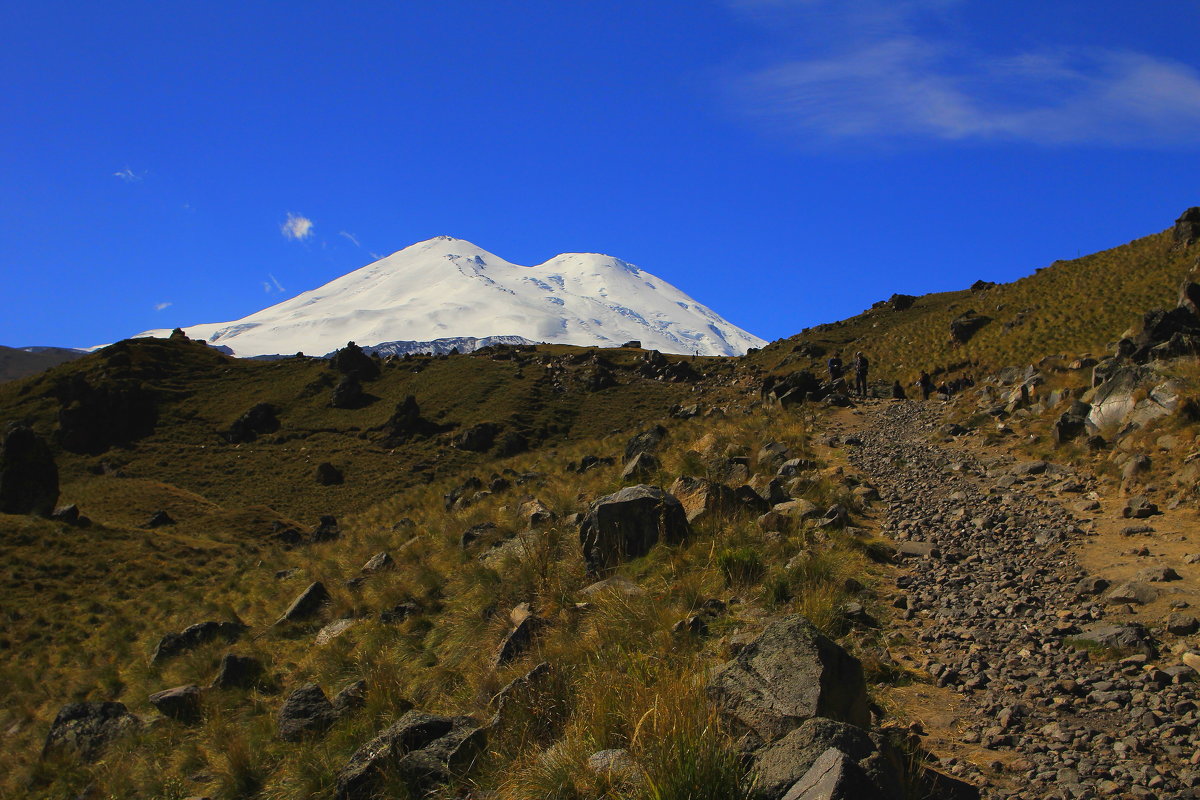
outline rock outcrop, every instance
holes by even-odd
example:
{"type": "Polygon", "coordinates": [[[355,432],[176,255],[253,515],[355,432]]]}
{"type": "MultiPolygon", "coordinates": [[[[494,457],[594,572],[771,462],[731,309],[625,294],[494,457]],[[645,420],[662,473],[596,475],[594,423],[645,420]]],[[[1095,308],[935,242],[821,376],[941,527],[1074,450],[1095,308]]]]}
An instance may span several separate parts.
{"type": "Polygon", "coordinates": [[[637,484],[596,500],[580,525],[579,536],[584,558],[590,574],[600,574],[629,559],[645,555],[656,543],[678,544],[690,537],[690,528],[682,503],[659,487],[637,484]]]}

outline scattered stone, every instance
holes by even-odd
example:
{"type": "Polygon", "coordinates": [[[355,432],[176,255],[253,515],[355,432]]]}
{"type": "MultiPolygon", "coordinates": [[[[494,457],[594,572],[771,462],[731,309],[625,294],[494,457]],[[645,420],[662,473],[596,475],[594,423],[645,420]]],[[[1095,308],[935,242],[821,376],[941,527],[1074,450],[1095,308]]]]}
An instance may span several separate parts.
{"type": "Polygon", "coordinates": [[[1158,591],[1152,587],[1138,581],[1129,581],[1113,589],[1106,598],[1109,603],[1127,603],[1143,605],[1153,602],[1158,596],[1158,591]]]}
{"type": "Polygon", "coordinates": [[[128,711],[124,704],[117,702],[81,702],[68,704],[61,709],[52,723],[42,750],[42,758],[54,755],[66,755],[73,756],[84,762],[93,762],[99,759],[109,745],[116,740],[139,729],[141,725],[140,719],[128,711]]]}
{"type": "Polygon", "coordinates": [[[336,718],[334,707],[329,701],[321,688],[316,683],[308,683],[292,691],[281,706],[277,716],[277,729],[279,738],[285,741],[299,741],[307,737],[321,735],[332,725],[336,718]]]}
{"type": "Polygon", "coordinates": [[[164,510],[160,509],[153,513],[144,526],[151,529],[175,524],[175,520],[164,510]]]}
{"type": "Polygon", "coordinates": [[[1196,634],[1200,629],[1200,622],[1194,615],[1179,613],[1171,613],[1166,620],[1166,629],[1170,634],[1182,636],[1196,634]]]}
{"type": "Polygon", "coordinates": [[[209,688],[216,689],[245,689],[254,687],[259,681],[264,672],[264,666],[257,658],[232,654],[225,654],[221,660],[217,674],[209,688]]]}
{"type": "Polygon", "coordinates": [[[313,642],[314,646],[319,647],[326,645],[339,637],[356,624],[359,620],[352,618],[345,618],[332,621],[320,629],[313,642]]]}
{"type": "Polygon", "coordinates": [[[381,551],[370,558],[362,567],[361,572],[365,574],[373,574],[392,569],[395,563],[389,553],[385,551],[381,551]]]}
{"type": "Polygon", "coordinates": [[[655,456],[647,452],[638,452],[625,466],[621,474],[621,480],[635,480],[649,478],[661,471],[661,464],[655,456]]]}
{"type": "Polygon", "coordinates": [[[342,485],[345,479],[344,473],[330,462],[321,462],[315,469],[314,476],[316,483],[323,486],[342,485]]]}
{"type": "Polygon", "coordinates": [[[884,795],[859,764],[846,754],[835,748],[831,747],[822,754],[808,771],[783,795],[783,800],[884,800],[884,795]]]}
{"type": "Polygon", "coordinates": [[[159,641],[151,658],[151,665],[158,665],[171,658],[219,638],[231,643],[236,641],[248,628],[240,622],[207,621],[189,626],[179,633],[167,633],[159,641]]]}
{"type": "Polygon", "coordinates": [[[777,741],[756,753],[753,770],[753,795],[758,800],[773,800],[782,796],[803,777],[829,748],[836,748],[856,760],[865,759],[877,750],[866,731],[853,725],[820,717],[812,717],[777,741]]]}
{"type": "Polygon", "coordinates": [[[292,622],[306,620],[316,615],[324,605],[330,602],[332,598],[322,583],[318,581],[309,585],[301,594],[297,596],[281,617],[279,622],[287,621],[292,622]]]}
{"type": "Polygon", "coordinates": [[[484,733],[477,720],[470,717],[444,717],[413,710],[358,749],[337,776],[334,800],[368,800],[375,797],[385,771],[395,776],[405,784],[411,795],[422,795],[439,782],[443,782],[472,762],[484,745],[484,733]]]}
{"type": "Polygon", "coordinates": [[[148,700],[157,710],[165,716],[187,724],[192,724],[198,722],[200,718],[200,711],[201,689],[194,685],[184,685],[161,691],[150,695],[148,700]]]}
{"type": "Polygon", "coordinates": [[[657,425],[636,435],[627,442],[624,452],[624,459],[627,463],[640,453],[647,453],[653,455],[667,435],[667,429],[660,425],[657,425]]]}
{"type": "Polygon", "coordinates": [[[1144,496],[1135,496],[1127,499],[1122,511],[1122,515],[1126,518],[1132,518],[1143,519],[1160,513],[1157,505],[1150,501],[1144,496]]]}
{"type": "Polygon", "coordinates": [[[596,752],[589,756],[586,762],[587,770],[597,777],[612,784],[621,784],[635,782],[641,778],[641,772],[636,762],[626,749],[609,749],[596,752]]]}
{"type": "Polygon", "coordinates": [[[645,590],[637,584],[630,580],[621,576],[613,576],[593,583],[579,591],[584,597],[594,597],[606,592],[613,592],[629,596],[645,595],[645,590]]]}
{"type": "Polygon", "coordinates": [[[1151,566],[1139,570],[1134,577],[1134,581],[1155,582],[1165,582],[1181,580],[1181,576],[1172,568],[1168,566],[1151,566]]]}
{"type": "Polygon", "coordinates": [[[336,694],[331,703],[336,717],[341,718],[363,707],[366,701],[367,685],[365,680],[360,679],[348,685],[336,694]]]}

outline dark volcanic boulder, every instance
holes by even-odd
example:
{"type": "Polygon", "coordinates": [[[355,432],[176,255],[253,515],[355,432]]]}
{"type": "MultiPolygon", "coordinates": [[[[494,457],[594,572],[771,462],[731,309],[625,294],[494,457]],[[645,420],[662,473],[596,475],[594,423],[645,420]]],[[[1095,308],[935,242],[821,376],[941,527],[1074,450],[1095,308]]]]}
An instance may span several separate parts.
{"type": "Polygon", "coordinates": [[[667,435],[667,429],[660,425],[655,426],[634,436],[627,442],[624,453],[624,461],[627,463],[640,453],[654,454],[667,435]]]}
{"type": "Polygon", "coordinates": [[[852,758],[836,748],[831,747],[824,752],[804,775],[783,796],[783,800],[885,800],[885,795],[860,765],[852,758]]]}
{"type": "Polygon", "coordinates": [[[322,462],[315,468],[314,477],[317,484],[324,486],[339,485],[344,483],[344,473],[329,462],[322,462]]]}
{"type": "Polygon", "coordinates": [[[225,438],[231,443],[240,443],[253,442],[259,435],[276,432],[280,427],[280,423],[277,417],[278,409],[270,403],[259,403],[236,420],[225,434],[225,438]]]}
{"type": "Polygon", "coordinates": [[[803,402],[808,399],[819,399],[824,396],[825,391],[820,380],[810,370],[801,370],[782,377],[767,376],[760,388],[760,395],[764,401],[775,402],[784,407],[789,407],[803,402]]]}
{"type": "Polygon", "coordinates": [[[451,717],[437,716],[415,710],[408,712],[392,725],[357,750],[338,774],[334,796],[336,800],[365,800],[376,797],[385,772],[399,777],[413,796],[420,795],[431,786],[443,781],[469,766],[483,746],[484,734],[477,720],[467,716],[451,717]]]}
{"type": "Polygon", "coordinates": [[[151,659],[151,664],[158,665],[171,658],[219,638],[229,642],[236,641],[248,628],[240,622],[206,621],[189,626],[179,633],[167,633],[160,640],[151,659]]]}
{"type": "Polygon", "coordinates": [[[654,476],[662,467],[657,457],[647,452],[641,452],[636,455],[627,463],[622,472],[621,477],[622,481],[639,480],[654,476]]]}
{"type": "Polygon", "coordinates": [[[708,683],[707,692],[724,715],[766,744],[778,740],[810,718],[819,716],[867,728],[870,720],[864,675],[860,662],[837,644],[823,635],[804,617],[795,615],[770,624],[757,639],[742,649],[735,659],[718,668],[708,683]]]}
{"type": "Polygon", "coordinates": [[[277,715],[278,736],[285,741],[298,741],[308,736],[323,734],[337,718],[334,707],[322,690],[316,683],[308,683],[296,689],[286,698],[277,715]]]}
{"type": "Polygon", "coordinates": [[[915,296],[904,294],[894,293],[886,303],[895,311],[904,311],[910,309],[915,303],[917,299],[915,296]]]}
{"type": "Polygon", "coordinates": [[[950,321],[950,334],[953,341],[960,344],[965,344],[983,327],[992,321],[990,317],[976,314],[972,309],[950,321]]]}
{"type": "Polygon", "coordinates": [[[185,685],[176,687],[151,694],[148,699],[149,703],[165,716],[189,724],[198,722],[200,718],[200,711],[201,689],[194,685],[185,685]]]}
{"type": "Polygon", "coordinates": [[[61,709],[50,728],[42,752],[43,757],[60,754],[73,755],[86,762],[94,762],[111,742],[140,728],[141,722],[138,717],[130,713],[124,704],[117,702],[84,702],[68,704],[61,709]]]}
{"type": "Polygon", "coordinates": [[[48,517],[54,512],[59,492],[59,475],[53,456],[47,444],[29,427],[17,424],[9,427],[0,448],[0,513],[15,514],[35,514],[48,517]]]}
{"type": "Polygon", "coordinates": [[[336,351],[330,358],[330,367],[342,374],[347,376],[353,374],[362,380],[373,380],[379,376],[380,372],[378,364],[374,359],[364,353],[361,348],[352,341],[347,343],[346,347],[336,351]]]}
{"type": "Polygon", "coordinates": [[[855,726],[821,717],[813,717],[785,736],[756,754],[753,770],[753,795],[760,800],[773,800],[782,796],[805,775],[829,748],[835,748],[856,761],[861,761],[876,752],[876,746],[866,731],[855,726]]]}
{"type": "Polygon", "coordinates": [[[359,377],[355,372],[343,377],[334,388],[331,397],[330,404],[333,408],[344,409],[354,409],[365,405],[366,395],[363,391],[359,377]]]}
{"type": "Polygon", "coordinates": [[[421,417],[419,405],[413,395],[407,395],[397,406],[391,417],[386,421],[381,429],[384,435],[384,443],[391,447],[404,443],[417,436],[429,436],[442,430],[437,425],[421,417]]]}
{"type": "Polygon", "coordinates": [[[499,428],[495,423],[485,422],[475,425],[465,430],[457,437],[456,444],[461,449],[476,452],[485,452],[493,447],[499,428]]]}
{"type": "Polygon", "coordinates": [[[1138,334],[1133,338],[1138,350],[1134,355],[1135,360],[1142,360],[1139,354],[1156,345],[1170,341],[1174,336],[1200,336],[1200,322],[1187,307],[1178,307],[1170,310],[1156,309],[1145,312],[1138,334]]]}
{"type": "Polygon", "coordinates": [[[1172,233],[1175,241],[1186,245],[1200,239],[1200,207],[1191,207],[1184,212],[1176,222],[1172,233]]]}
{"type": "Polygon", "coordinates": [[[229,653],[222,657],[217,674],[212,683],[210,688],[221,689],[250,688],[258,683],[264,672],[264,667],[261,661],[256,658],[229,653]]]}
{"type": "Polygon", "coordinates": [[[311,618],[317,614],[324,605],[330,602],[331,598],[326,588],[321,582],[317,581],[309,585],[291,604],[281,617],[280,621],[299,621],[311,618]]]}
{"type": "Polygon", "coordinates": [[[596,574],[612,568],[626,560],[644,555],[658,542],[676,544],[686,540],[690,535],[690,527],[682,503],[659,487],[644,485],[628,487],[595,501],[580,525],[580,542],[589,573],[596,574]]]}

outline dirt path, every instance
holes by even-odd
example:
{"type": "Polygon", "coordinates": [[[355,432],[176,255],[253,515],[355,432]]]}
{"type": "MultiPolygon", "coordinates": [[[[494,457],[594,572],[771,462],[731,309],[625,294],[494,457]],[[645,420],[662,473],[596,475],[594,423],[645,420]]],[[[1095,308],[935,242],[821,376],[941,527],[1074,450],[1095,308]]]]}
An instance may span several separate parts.
{"type": "MultiPolygon", "coordinates": [[[[898,651],[932,681],[897,689],[891,699],[907,714],[925,721],[930,749],[942,757],[943,767],[981,785],[988,798],[1200,798],[1200,717],[1195,673],[1174,655],[1165,655],[1159,632],[1135,622],[1133,606],[1114,602],[1080,565],[1091,531],[1061,501],[1079,501],[1095,488],[1088,478],[1045,462],[1020,463],[996,454],[940,443],[938,410],[915,403],[869,405],[845,438],[852,464],[870,477],[882,496],[882,534],[894,540],[906,563],[897,581],[898,651]]],[[[1158,601],[1169,591],[1164,583],[1146,580],[1158,601]]],[[[1175,599],[1175,612],[1188,604],[1175,599]]]]}

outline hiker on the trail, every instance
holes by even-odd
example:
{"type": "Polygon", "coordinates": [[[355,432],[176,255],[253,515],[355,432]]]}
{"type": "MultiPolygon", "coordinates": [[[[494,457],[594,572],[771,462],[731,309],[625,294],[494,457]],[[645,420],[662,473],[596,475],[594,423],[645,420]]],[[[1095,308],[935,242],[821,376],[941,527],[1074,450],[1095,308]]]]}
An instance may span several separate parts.
{"type": "Polygon", "coordinates": [[[855,390],[861,398],[866,398],[868,393],[867,377],[869,366],[869,361],[861,351],[858,351],[852,363],[855,373],[855,390]]]}
{"type": "Polygon", "coordinates": [[[904,388],[898,380],[895,380],[892,386],[892,400],[906,400],[907,398],[904,388]]]}
{"type": "Polygon", "coordinates": [[[827,365],[830,377],[830,382],[834,383],[842,378],[844,367],[839,353],[835,353],[827,360],[827,365]]]}
{"type": "Polygon", "coordinates": [[[928,401],[929,398],[934,388],[932,380],[928,373],[926,371],[922,371],[916,384],[920,389],[923,396],[923,400],[928,401]]]}

